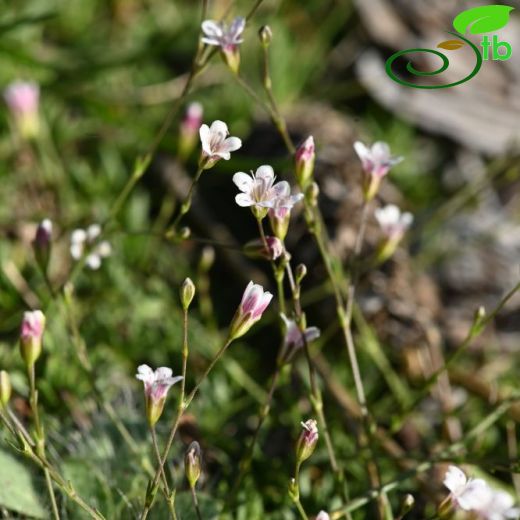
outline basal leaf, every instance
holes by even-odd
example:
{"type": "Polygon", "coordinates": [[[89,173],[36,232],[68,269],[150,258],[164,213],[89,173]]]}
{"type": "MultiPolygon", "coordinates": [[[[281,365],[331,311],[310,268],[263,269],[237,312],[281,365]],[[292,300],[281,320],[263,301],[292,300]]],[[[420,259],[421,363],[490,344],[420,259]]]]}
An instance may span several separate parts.
{"type": "Polygon", "coordinates": [[[441,42],[436,46],[440,48],[448,50],[456,50],[460,48],[466,44],[463,41],[459,40],[449,40],[441,42]]]}
{"type": "Polygon", "coordinates": [[[480,34],[495,31],[505,26],[509,20],[510,13],[514,8],[509,6],[499,5],[490,5],[486,6],[480,6],[463,11],[456,16],[453,22],[453,26],[459,33],[464,34],[468,32],[471,34],[480,34]]]}
{"type": "Polygon", "coordinates": [[[34,488],[30,472],[27,467],[7,452],[0,450],[0,505],[7,509],[18,513],[25,517],[41,519],[48,519],[50,514],[43,506],[40,498],[34,488]]]}

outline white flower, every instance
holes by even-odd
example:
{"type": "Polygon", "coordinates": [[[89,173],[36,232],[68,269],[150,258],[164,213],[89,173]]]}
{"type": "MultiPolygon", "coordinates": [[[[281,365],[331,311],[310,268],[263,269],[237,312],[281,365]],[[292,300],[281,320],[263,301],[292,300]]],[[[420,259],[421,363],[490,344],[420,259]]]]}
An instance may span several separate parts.
{"type": "Polygon", "coordinates": [[[232,152],[238,150],[242,145],[241,139],[234,137],[228,137],[229,133],[226,123],[216,119],[209,128],[206,124],[201,125],[199,132],[202,148],[202,156],[207,160],[206,169],[212,166],[220,159],[229,160],[232,152]]]}
{"type": "Polygon", "coordinates": [[[202,41],[208,45],[219,46],[225,51],[232,50],[243,41],[242,36],[246,22],[245,18],[241,17],[236,17],[232,22],[229,27],[224,23],[211,20],[206,20],[202,22],[202,30],[204,34],[202,41]]]}
{"type": "Polygon", "coordinates": [[[324,511],[320,511],[315,520],[330,520],[330,517],[328,513],[324,511]]]}
{"type": "Polygon", "coordinates": [[[509,493],[499,490],[492,490],[492,492],[487,503],[476,508],[476,511],[480,518],[484,520],[498,520],[515,519],[520,516],[520,508],[513,507],[514,503],[514,499],[509,493]]]}
{"type": "Polygon", "coordinates": [[[389,171],[391,167],[399,163],[403,160],[403,157],[395,157],[391,156],[390,148],[387,143],[379,141],[373,144],[371,148],[366,146],[361,141],[356,141],[354,144],[354,148],[360,160],[361,160],[363,169],[366,174],[380,178],[385,176],[389,171]]]}
{"type": "Polygon", "coordinates": [[[478,510],[482,508],[491,501],[492,490],[483,479],[468,479],[462,470],[455,466],[450,466],[445,476],[443,483],[450,491],[451,500],[455,506],[465,511],[478,510]]]}
{"type": "Polygon", "coordinates": [[[377,208],[374,213],[377,220],[386,238],[393,240],[400,240],[413,221],[413,215],[408,212],[401,213],[400,209],[396,205],[390,204],[382,208],[377,208]]]}
{"type": "Polygon", "coordinates": [[[81,259],[88,248],[85,262],[90,269],[95,270],[101,267],[102,259],[110,256],[112,251],[110,243],[106,241],[102,241],[96,244],[96,240],[101,232],[101,227],[97,224],[93,224],[86,229],[77,229],[72,232],[71,239],[70,252],[72,257],[76,260],[81,259]]]}
{"type": "Polygon", "coordinates": [[[152,368],[145,364],[138,366],[138,372],[135,377],[143,382],[146,396],[151,400],[156,401],[165,398],[171,386],[182,380],[183,376],[172,377],[173,372],[171,368],[165,367],[160,367],[153,371],[152,368]]]}
{"type": "MultiPolygon", "coordinates": [[[[287,347],[293,346],[299,348],[304,345],[302,334],[297,324],[294,320],[288,319],[282,312],[280,315],[285,325],[285,333],[284,342],[287,347]]],[[[305,328],[304,335],[307,344],[320,337],[320,330],[314,326],[305,328]]]]}
{"type": "Polygon", "coordinates": [[[258,168],[255,173],[247,174],[243,172],[238,172],[234,174],[233,181],[242,193],[236,195],[235,199],[237,204],[242,207],[258,206],[264,208],[273,207],[277,199],[288,197],[290,194],[290,184],[286,181],[281,181],[275,184],[275,177],[273,168],[268,165],[263,165],[258,168]]]}

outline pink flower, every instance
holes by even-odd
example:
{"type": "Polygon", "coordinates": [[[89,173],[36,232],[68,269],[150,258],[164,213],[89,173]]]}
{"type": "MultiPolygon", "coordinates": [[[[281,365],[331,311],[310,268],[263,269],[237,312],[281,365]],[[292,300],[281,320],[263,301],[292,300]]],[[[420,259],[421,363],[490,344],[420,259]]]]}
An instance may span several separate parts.
{"type": "Polygon", "coordinates": [[[39,86],[33,82],[15,81],[9,85],[4,91],[4,98],[13,118],[15,124],[22,137],[29,139],[34,137],[38,134],[39,128],[39,118],[38,114],[40,93],[39,86]]]}
{"type": "Polygon", "coordinates": [[[263,287],[250,281],[243,294],[241,302],[237,310],[230,326],[230,331],[229,335],[230,339],[236,339],[244,334],[261,318],[263,313],[269,304],[273,296],[270,292],[264,291],[263,287]]]}
{"type": "Polygon", "coordinates": [[[318,429],[316,420],[310,419],[301,423],[303,429],[298,440],[296,448],[297,461],[300,463],[309,458],[314,451],[319,437],[318,429]]]}
{"type": "Polygon", "coordinates": [[[375,143],[369,148],[359,141],[354,142],[354,148],[362,163],[364,174],[363,184],[365,199],[370,200],[374,197],[377,192],[380,183],[383,177],[387,175],[391,167],[401,162],[404,158],[391,156],[390,148],[387,143],[379,141],[375,143]]]}
{"type": "Polygon", "coordinates": [[[400,209],[396,205],[390,204],[382,208],[377,208],[374,213],[383,233],[388,240],[400,240],[411,225],[413,221],[413,215],[408,212],[401,213],[400,209]]]}
{"type": "Polygon", "coordinates": [[[276,237],[271,236],[267,236],[266,239],[267,246],[269,250],[268,252],[271,260],[275,260],[281,256],[285,252],[284,246],[281,240],[276,237]]]}
{"type": "Polygon", "coordinates": [[[172,369],[165,367],[161,367],[154,371],[147,365],[139,365],[136,377],[144,383],[144,389],[146,400],[148,421],[151,427],[158,421],[163,410],[166,397],[171,386],[183,379],[183,376],[172,377],[172,369]]]}
{"type": "Polygon", "coordinates": [[[482,479],[468,479],[462,470],[455,466],[450,466],[445,476],[443,483],[450,491],[450,498],[455,507],[459,508],[466,511],[477,510],[489,503],[491,496],[491,490],[486,482],[482,479]]]}
{"type": "Polygon", "coordinates": [[[309,343],[320,337],[320,331],[316,326],[307,327],[302,336],[302,333],[296,322],[286,317],[282,312],[280,315],[285,325],[285,332],[283,350],[281,357],[285,362],[289,362],[293,356],[297,349],[304,347],[304,338],[307,343],[309,343]]]}
{"type": "Polygon", "coordinates": [[[20,332],[20,345],[22,357],[28,366],[32,366],[41,354],[42,346],[42,341],[45,328],[45,324],[46,320],[44,314],[39,310],[29,311],[24,313],[20,332]]]}
{"type": "Polygon", "coordinates": [[[200,127],[199,132],[202,148],[202,158],[204,169],[210,169],[219,159],[229,160],[232,152],[238,150],[242,145],[241,139],[234,137],[228,137],[229,133],[227,125],[219,120],[215,120],[209,128],[205,123],[200,127]]]}
{"type": "Polygon", "coordinates": [[[311,180],[314,168],[315,156],[315,146],[313,137],[309,136],[297,150],[295,156],[295,161],[296,165],[295,169],[296,173],[296,177],[300,186],[304,189],[310,180],[311,180]]]}
{"type": "Polygon", "coordinates": [[[241,17],[236,17],[228,27],[224,22],[219,22],[211,20],[206,20],[202,22],[202,31],[204,35],[202,39],[203,42],[209,45],[218,46],[224,51],[232,51],[243,41],[242,34],[245,28],[246,22],[245,18],[241,17]]]}

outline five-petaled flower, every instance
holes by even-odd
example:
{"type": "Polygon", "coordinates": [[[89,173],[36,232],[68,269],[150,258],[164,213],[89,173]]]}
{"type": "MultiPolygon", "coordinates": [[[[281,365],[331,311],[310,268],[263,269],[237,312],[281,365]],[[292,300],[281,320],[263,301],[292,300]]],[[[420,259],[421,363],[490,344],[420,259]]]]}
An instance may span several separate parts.
{"type": "Polygon", "coordinates": [[[363,179],[363,191],[365,200],[369,201],[375,196],[379,188],[380,183],[383,177],[387,175],[391,167],[401,162],[404,158],[391,156],[390,148],[387,143],[379,141],[373,144],[371,148],[366,146],[360,141],[354,142],[354,148],[358,156],[361,161],[364,174],[363,179]]]}
{"type": "Polygon", "coordinates": [[[242,34],[245,28],[246,22],[245,18],[241,17],[236,17],[229,26],[222,22],[218,22],[211,20],[206,20],[202,22],[202,29],[203,35],[202,42],[209,45],[220,47],[223,58],[233,72],[237,73],[239,66],[240,58],[238,46],[243,41],[242,34]]]}
{"type": "Polygon", "coordinates": [[[202,148],[201,164],[204,169],[210,169],[219,159],[229,160],[232,152],[238,150],[242,145],[241,140],[237,137],[228,137],[229,133],[226,123],[216,119],[210,126],[204,124],[200,127],[199,132],[202,148]]]}
{"type": "Polygon", "coordinates": [[[82,229],[77,229],[72,232],[71,239],[70,252],[72,257],[76,260],[81,259],[87,249],[87,255],[85,259],[85,263],[90,269],[95,270],[101,267],[102,259],[110,256],[112,251],[109,241],[103,241],[96,243],[97,239],[101,233],[101,227],[97,224],[91,224],[86,230],[82,229]]]}
{"type": "Polygon", "coordinates": [[[255,323],[261,319],[262,315],[269,304],[273,296],[270,292],[264,291],[263,287],[250,281],[243,294],[241,302],[235,314],[230,326],[229,339],[233,340],[238,338],[245,334],[255,323]]]}
{"type": "Polygon", "coordinates": [[[6,87],[4,91],[4,99],[10,111],[17,129],[22,137],[29,139],[37,136],[39,129],[39,118],[38,114],[40,91],[38,84],[33,82],[15,81],[6,87]]]}
{"type": "Polygon", "coordinates": [[[21,354],[27,366],[30,367],[36,362],[41,353],[42,347],[42,343],[46,320],[45,316],[41,310],[36,310],[34,311],[28,311],[24,313],[20,331],[20,344],[21,354]]]}
{"type": "Polygon", "coordinates": [[[487,484],[483,479],[468,479],[463,471],[459,468],[455,466],[450,466],[445,475],[443,483],[450,491],[449,498],[455,507],[466,511],[477,510],[481,508],[491,500],[491,490],[487,484]]]}
{"type": "Polygon", "coordinates": [[[171,386],[184,378],[181,376],[172,377],[172,369],[167,367],[160,367],[154,371],[149,366],[144,364],[139,366],[136,378],[140,380],[144,383],[144,389],[146,401],[147,414],[148,424],[153,427],[160,417],[162,413],[167,394],[171,386]]]}
{"type": "Polygon", "coordinates": [[[374,213],[376,219],[380,226],[384,236],[383,240],[379,247],[378,256],[378,261],[384,261],[392,255],[407,230],[411,225],[413,221],[413,215],[408,212],[401,213],[400,209],[392,203],[382,208],[377,208],[374,213]]]}

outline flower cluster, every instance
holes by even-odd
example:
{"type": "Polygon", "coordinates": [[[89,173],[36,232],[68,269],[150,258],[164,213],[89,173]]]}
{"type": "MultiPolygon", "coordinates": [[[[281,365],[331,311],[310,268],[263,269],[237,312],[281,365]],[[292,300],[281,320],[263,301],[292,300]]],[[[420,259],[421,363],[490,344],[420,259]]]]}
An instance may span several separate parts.
{"type": "Polygon", "coordinates": [[[97,239],[101,233],[101,227],[97,224],[92,224],[86,229],[77,229],[72,232],[71,239],[70,252],[72,257],[76,260],[81,259],[86,252],[87,254],[85,261],[87,266],[93,270],[97,270],[101,265],[102,259],[111,255],[112,249],[110,243],[106,241],[97,242],[97,239]]]}
{"type": "Polygon", "coordinates": [[[471,511],[478,518],[482,520],[502,520],[518,518],[520,515],[520,508],[513,507],[514,501],[511,495],[503,491],[491,488],[484,479],[477,479],[467,478],[464,472],[459,468],[455,466],[450,466],[445,476],[443,483],[450,491],[449,499],[454,507],[465,511],[471,511]]]}

